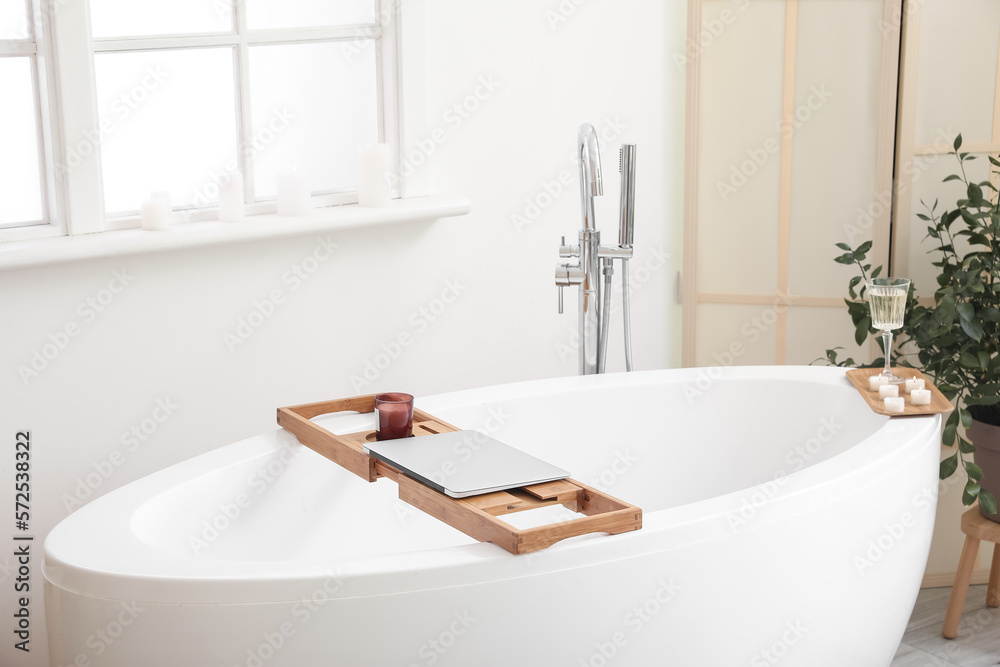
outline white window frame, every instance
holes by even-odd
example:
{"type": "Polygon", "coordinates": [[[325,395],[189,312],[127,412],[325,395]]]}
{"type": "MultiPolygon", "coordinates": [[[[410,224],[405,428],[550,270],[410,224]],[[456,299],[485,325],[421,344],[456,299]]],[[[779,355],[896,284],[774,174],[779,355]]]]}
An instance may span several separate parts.
{"type": "MultiPolygon", "coordinates": [[[[89,0],[26,0],[54,8],[43,14],[37,40],[0,41],[0,56],[15,48],[26,52],[37,47],[37,71],[42,161],[45,171],[44,185],[46,220],[41,224],[0,229],[0,242],[97,233],[140,226],[138,214],[108,218],[105,212],[99,134],[99,124],[94,59],[95,53],[230,46],[234,51],[234,86],[236,93],[238,145],[243,146],[249,135],[249,49],[252,45],[373,40],[376,50],[379,141],[390,145],[397,156],[401,145],[400,81],[398,60],[402,3],[397,0],[375,0],[376,22],[333,27],[248,30],[245,3],[234,0],[234,30],[228,33],[156,36],[132,38],[92,39],[89,0]],[[73,146],[79,156],[88,153],[77,166],[58,174],[55,166],[63,163],[73,146]]],[[[250,202],[254,175],[243,151],[237,151],[244,179],[247,215],[274,213],[275,202],[250,202]]],[[[313,204],[319,207],[357,202],[357,191],[328,191],[313,194],[313,204]]],[[[216,208],[192,210],[186,217],[191,222],[217,219],[216,208]]],[[[393,197],[409,195],[410,183],[393,190],[393,197]]]]}
{"type": "Polygon", "coordinates": [[[59,190],[55,185],[54,160],[54,146],[58,145],[56,133],[57,129],[52,122],[55,91],[51,40],[47,30],[38,30],[35,24],[35,16],[41,16],[41,28],[47,23],[43,0],[25,0],[27,33],[24,39],[0,39],[0,57],[31,56],[30,64],[35,108],[42,215],[41,220],[0,226],[0,240],[13,240],[43,238],[63,235],[67,232],[58,197],[59,190]]]}

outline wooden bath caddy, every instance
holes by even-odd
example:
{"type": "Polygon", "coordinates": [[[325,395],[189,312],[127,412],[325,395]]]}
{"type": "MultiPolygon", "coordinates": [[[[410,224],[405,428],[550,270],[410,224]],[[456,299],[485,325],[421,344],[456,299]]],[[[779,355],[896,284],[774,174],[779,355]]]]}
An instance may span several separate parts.
{"type": "Polygon", "coordinates": [[[915,406],[910,403],[909,395],[905,393],[903,385],[900,385],[900,396],[907,397],[903,413],[895,413],[886,411],[877,391],[870,390],[868,385],[870,376],[880,374],[882,369],[876,368],[863,368],[847,370],[846,374],[848,378],[866,401],[874,412],[889,417],[899,417],[940,414],[949,412],[953,410],[953,406],[948,400],[924,373],[916,369],[905,367],[893,367],[892,372],[899,377],[907,379],[923,379],[925,388],[931,391],[931,404],[915,406]]]}
{"type": "MultiPolygon", "coordinates": [[[[374,411],[374,394],[358,397],[279,408],[277,412],[278,424],[291,432],[306,446],[369,482],[385,477],[398,483],[400,499],[480,541],[491,542],[514,554],[523,554],[544,549],[563,539],[598,532],[615,534],[641,529],[643,510],[571,479],[548,482],[458,499],[450,497],[408,476],[394,467],[367,454],[363,449],[364,443],[374,441],[374,431],[337,435],[309,420],[323,414],[347,411],[366,413],[374,411]],[[557,504],[586,516],[526,529],[518,529],[501,520],[498,516],[557,504]]],[[[414,407],[413,434],[419,436],[461,430],[414,407]]]]}

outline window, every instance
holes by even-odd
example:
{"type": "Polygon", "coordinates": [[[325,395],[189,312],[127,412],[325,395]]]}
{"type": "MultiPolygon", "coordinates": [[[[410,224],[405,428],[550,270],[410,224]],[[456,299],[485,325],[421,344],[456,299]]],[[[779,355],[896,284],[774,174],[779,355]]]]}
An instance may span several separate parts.
{"type": "Polygon", "coordinates": [[[155,191],[170,192],[174,208],[190,221],[214,218],[220,188],[237,172],[244,177],[244,198],[250,213],[274,211],[275,181],[280,172],[296,170],[305,175],[318,205],[356,202],[360,146],[381,141],[398,144],[394,65],[396,21],[380,0],[287,0],[278,4],[269,0],[89,0],[89,11],[78,2],[54,0],[51,15],[26,22],[23,0],[0,0],[0,26],[49,33],[54,44],[57,114],[48,114],[59,142],[54,152],[45,150],[43,95],[39,95],[39,53],[31,34],[0,43],[0,90],[14,92],[12,100],[0,106],[0,183],[9,184],[16,197],[0,199],[0,238],[13,238],[3,227],[49,227],[45,235],[85,233],[138,226],[139,205],[155,191]],[[48,216],[45,195],[54,189],[62,216],[48,216]]]}
{"type": "Polygon", "coordinates": [[[0,0],[0,91],[3,91],[0,106],[0,229],[43,226],[49,222],[46,162],[42,157],[46,138],[43,134],[42,115],[43,96],[41,90],[46,78],[40,70],[40,43],[35,39],[33,22],[28,20],[31,7],[23,0],[0,0]]]}

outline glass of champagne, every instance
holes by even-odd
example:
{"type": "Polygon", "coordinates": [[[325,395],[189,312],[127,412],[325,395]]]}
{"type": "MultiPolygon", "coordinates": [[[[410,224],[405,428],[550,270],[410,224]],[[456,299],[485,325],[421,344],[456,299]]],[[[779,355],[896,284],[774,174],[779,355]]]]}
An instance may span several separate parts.
{"type": "Polygon", "coordinates": [[[890,363],[892,344],[892,331],[903,326],[905,309],[911,280],[904,278],[876,278],[870,280],[866,283],[867,295],[870,307],[870,314],[873,327],[882,331],[885,362],[885,367],[881,375],[887,378],[890,384],[901,384],[904,379],[894,375],[891,370],[890,363]]]}

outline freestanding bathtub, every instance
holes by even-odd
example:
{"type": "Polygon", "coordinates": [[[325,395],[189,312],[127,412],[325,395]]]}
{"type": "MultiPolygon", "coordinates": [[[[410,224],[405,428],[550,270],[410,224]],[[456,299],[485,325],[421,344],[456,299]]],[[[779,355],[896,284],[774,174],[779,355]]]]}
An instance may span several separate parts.
{"type": "MultiPolygon", "coordinates": [[[[644,508],[643,529],[625,534],[575,537],[533,554],[514,556],[489,543],[479,543],[399,501],[389,479],[368,484],[299,444],[285,431],[271,432],[212,451],[132,483],[82,508],[53,529],[45,543],[46,602],[52,665],[86,664],[117,667],[548,666],[888,666],[915,600],[928,554],[938,487],[939,417],[888,419],[872,413],[838,368],[763,367],[678,370],[536,381],[417,399],[417,406],[463,428],[478,429],[572,471],[575,478],[644,508]]],[[[371,429],[373,416],[352,413],[315,418],[335,433],[371,429]]],[[[558,506],[504,517],[520,527],[559,518],[558,506]]]]}

